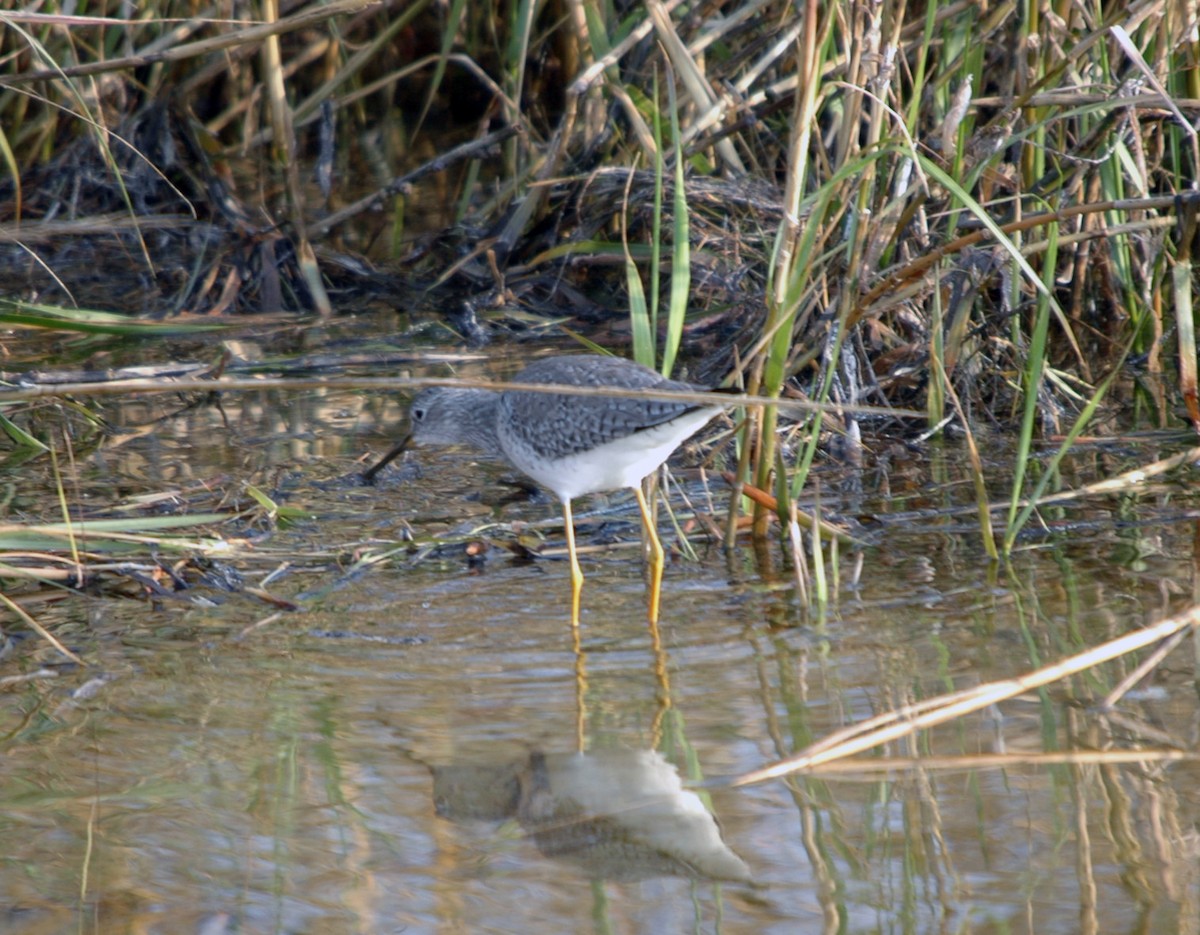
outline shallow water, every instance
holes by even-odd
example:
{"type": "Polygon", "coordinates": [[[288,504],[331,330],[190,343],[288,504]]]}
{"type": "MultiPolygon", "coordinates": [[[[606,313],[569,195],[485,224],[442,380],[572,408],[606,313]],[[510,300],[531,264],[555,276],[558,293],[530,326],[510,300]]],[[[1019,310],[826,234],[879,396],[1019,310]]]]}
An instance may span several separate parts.
{"type": "MultiPolygon", "coordinates": [[[[1195,528],[1154,514],[1186,492],[1168,489],[1137,502],[1094,502],[1045,518],[1074,525],[1030,541],[1009,566],[990,569],[966,518],[896,520],[898,511],[972,504],[956,448],[936,449],[887,473],[822,478],[824,509],[878,519],[857,586],[845,583],[824,618],[802,612],[779,547],[726,554],[697,538],[698,559],[668,566],[658,641],[651,637],[636,546],[587,553],[579,646],[568,627],[564,562],[513,558],[494,542],[481,559],[452,546],[347,575],[357,548],[452,528],[465,534],[497,522],[562,543],[553,503],[511,496],[506,470],[449,451],[415,452],[372,489],[342,482],[363,450],[383,451],[403,409],[398,401],[345,394],[261,395],[196,409],[111,439],[79,459],[80,500],[245,478],[318,517],[256,542],[259,558],[239,565],[253,584],[289,556],[294,565],[268,589],[303,606],[288,614],[247,595],[198,590],[216,606],[197,606],[189,593],[148,602],[113,595],[29,603],[27,609],[88,661],[87,669],[60,665],[56,653],[31,636],[0,661],[0,678],[48,674],[4,684],[0,711],[0,932],[1017,932],[1200,931],[1200,772],[1194,762],[1036,765],[1039,750],[1177,746],[1194,751],[1198,728],[1194,656],[1187,642],[1107,718],[1087,708],[1132,667],[1124,660],[888,748],[887,756],[1028,753],[999,769],[972,765],[803,777],[736,790],[707,782],[759,767],[851,723],[916,699],[1024,672],[1124,633],[1187,603],[1195,584],[1195,528]]],[[[595,499],[603,525],[581,522],[581,542],[637,539],[631,498],[595,499]]],[[[158,414],[145,404],[111,405],[114,424],[128,427],[158,414]]],[[[29,476],[12,475],[20,503],[48,496],[29,476]]],[[[703,506],[704,486],[689,473],[685,488],[703,506]]]]}

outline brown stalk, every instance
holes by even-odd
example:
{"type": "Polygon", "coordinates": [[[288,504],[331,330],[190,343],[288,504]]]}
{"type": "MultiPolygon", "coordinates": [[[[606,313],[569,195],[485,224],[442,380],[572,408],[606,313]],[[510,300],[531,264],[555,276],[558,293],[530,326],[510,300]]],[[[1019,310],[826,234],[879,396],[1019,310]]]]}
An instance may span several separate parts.
{"type": "Polygon", "coordinates": [[[1200,626],[1200,605],[1194,605],[1182,613],[1019,677],[987,683],[973,688],[928,699],[851,726],[781,761],[737,777],[732,785],[742,786],[791,775],[834,760],[839,760],[946,722],[1043,686],[1166,639],[1187,628],[1200,626]]]}

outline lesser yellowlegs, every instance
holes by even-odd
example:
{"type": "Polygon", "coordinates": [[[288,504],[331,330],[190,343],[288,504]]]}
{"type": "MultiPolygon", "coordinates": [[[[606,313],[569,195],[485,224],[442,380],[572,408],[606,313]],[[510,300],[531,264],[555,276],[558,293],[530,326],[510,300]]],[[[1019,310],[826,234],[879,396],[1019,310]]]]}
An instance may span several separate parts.
{"type": "MultiPolygon", "coordinates": [[[[578,623],[583,576],[577,559],[571,501],[584,494],[630,488],[635,492],[650,546],[650,621],[657,622],[664,555],[642,488],[642,481],[662,464],[678,446],[722,409],[654,399],[436,387],[419,392],[410,406],[414,442],[468,445],[504,460],[552,492],[562,504],[572,583],[572,624],[578,623]]],[[[528,366],[514,378],[515,383],[616,387],[632,391],[651,390],[695,391],[702,388],[665,378],[651,369],[623,359],[597,355],[547,357],[528,366]]]]}

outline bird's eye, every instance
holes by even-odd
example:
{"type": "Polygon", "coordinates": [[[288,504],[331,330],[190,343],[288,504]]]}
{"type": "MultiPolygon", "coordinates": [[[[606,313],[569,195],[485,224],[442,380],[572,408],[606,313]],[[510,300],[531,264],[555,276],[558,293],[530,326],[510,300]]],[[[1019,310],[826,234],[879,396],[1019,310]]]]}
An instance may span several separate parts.
{"type": "Polygon", "coordinates": [[[415,407],[410,410],[410,415],[413,422],[420,422],[424,420],[426,413],[425,409],[421,407],[415,407]]]}

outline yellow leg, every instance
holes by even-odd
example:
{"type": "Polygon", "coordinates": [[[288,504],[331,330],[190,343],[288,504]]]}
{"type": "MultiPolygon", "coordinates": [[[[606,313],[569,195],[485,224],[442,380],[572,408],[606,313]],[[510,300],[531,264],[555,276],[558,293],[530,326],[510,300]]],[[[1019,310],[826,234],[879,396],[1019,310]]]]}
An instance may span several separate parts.
{"type": "Polygon", "coordinates": [[[563,500],[563,511],[569,558],[572,590],[571,615],[571,624],[573,628],[579,625],[581,591],[583,583],[583,575],[578,561],[573,526],[573,515],[570,500],[563,500]]]}
{"type": "Polygon", "coordinates": [[[661,585],[664,565],[664,551],[655,529],[655,525],[643,490],[640,485],[634,488],[650,548],[650,564],[651,574],[649,604],[649,623],[657,624],[659,613],[661,585]]]}

